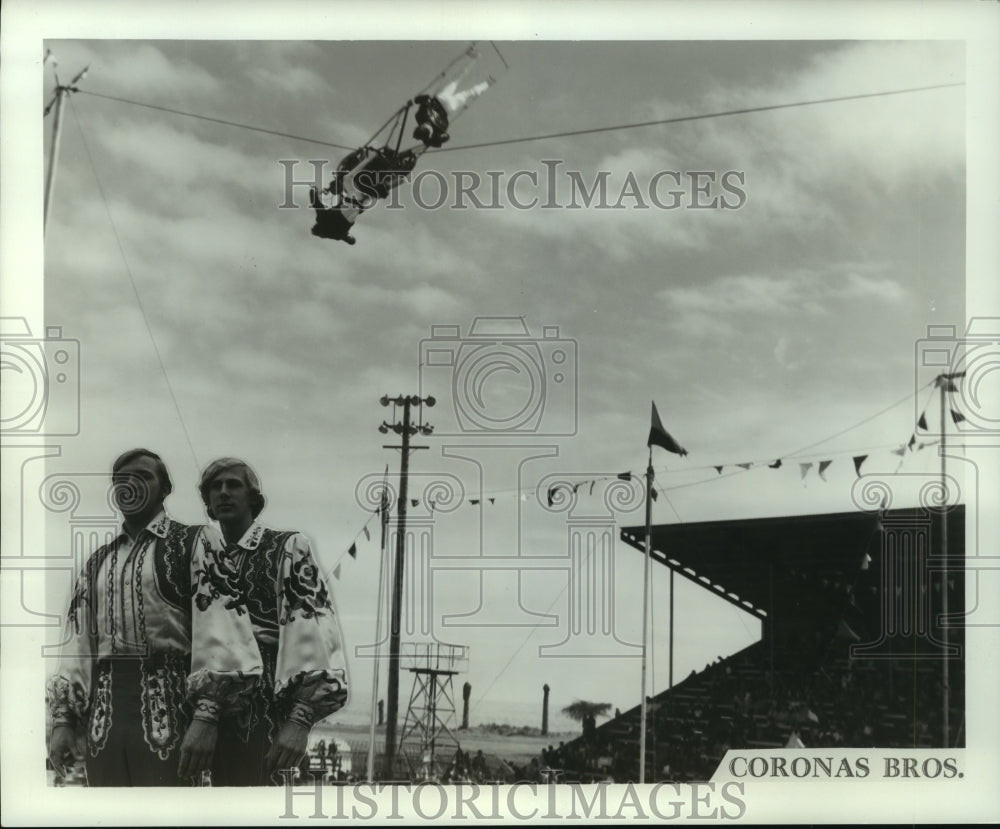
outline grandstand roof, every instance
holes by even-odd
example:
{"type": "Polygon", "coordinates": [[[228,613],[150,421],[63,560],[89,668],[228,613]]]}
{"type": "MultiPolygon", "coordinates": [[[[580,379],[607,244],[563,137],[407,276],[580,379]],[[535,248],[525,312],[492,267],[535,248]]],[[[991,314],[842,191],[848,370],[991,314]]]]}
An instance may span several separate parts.
{"type": "MultiPolygon", "coordinates": [[[[713,593],[762,618],[774,604],[785,599],[775,595],[771,567],[785,577],[794,571],[814,584],[825,579],[833,581],[852,580],[868,555],[875,568],[881,560],[882,525],[912,526],[926,533],[934,555],[939,545],[941,513],[920,508],[890,510],[883,513],[854,511],[850,512],[677,524],[656,525],[651,528],[651,558],[713,593]]],[[[964,505],[950,509],[948,527],[949,553],[959,555],[964,549],[964,505]]],[[[645,526],[621,528],[621,538],[630,545],[644,552],[645,526]]]]}

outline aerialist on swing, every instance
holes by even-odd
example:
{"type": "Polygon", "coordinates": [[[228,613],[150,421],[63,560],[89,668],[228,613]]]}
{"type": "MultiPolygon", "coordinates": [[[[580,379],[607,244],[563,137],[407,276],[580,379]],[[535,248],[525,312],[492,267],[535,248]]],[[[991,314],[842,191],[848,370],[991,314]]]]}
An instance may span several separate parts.
{"type": "MultiPolygon", "coordinates": [[[[416,167],[417,155],[413,150],[394,150],[387,146],[379,148],[364,146],[352,152],[339,163],[335,176],[328,187],[321,191],[314,187],[310,191],[310,205],[316,212],[316,222],[310,231],[317,237],[343,241],[351,246],[357,242],[350,232],[358,216],[373,205],[379,199],[384,199],[416,167]],[[324,202],[322,195],[333,196],[331,204],[324,202]]],[[[449,118],[446,106],[439,97],[423,94],[415,97],[413,103],[417,105],[415,119],[417,123],[412,135],[427,148],[439,148],[450,139],[448,134],[449,118]]]]}

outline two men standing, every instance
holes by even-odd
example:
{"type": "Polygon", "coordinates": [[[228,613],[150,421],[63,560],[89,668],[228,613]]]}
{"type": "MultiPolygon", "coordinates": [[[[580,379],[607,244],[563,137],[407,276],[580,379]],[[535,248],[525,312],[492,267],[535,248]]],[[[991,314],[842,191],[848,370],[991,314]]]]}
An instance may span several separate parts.
{"type": "Polygon", "coordinates": [[[140,448],[120,455],[112,467],[114,499],[123,517],[122,533],[90,555],[72,593],[60,666],[48,682],[47,699],[53,726],[48,757],[60,773],[80,728],[86,728],[86,767],[89,786],[186,786],[204,770],[212,769],[214,785],[266,785],[273,770],[295,766],[304,752],[311,724],[344,706],[347,696],[346,669],[335,611],[306,539],[297,533],[277,533],[254,522],[264,503],[257,477],[247,464],[229,458],[210,464],[202,477],[202,492],[210,517],[217,517],[222,528],[185,526],[168,517],[162,504],[173,488],[166,467],[156,454],[140,448]]]}

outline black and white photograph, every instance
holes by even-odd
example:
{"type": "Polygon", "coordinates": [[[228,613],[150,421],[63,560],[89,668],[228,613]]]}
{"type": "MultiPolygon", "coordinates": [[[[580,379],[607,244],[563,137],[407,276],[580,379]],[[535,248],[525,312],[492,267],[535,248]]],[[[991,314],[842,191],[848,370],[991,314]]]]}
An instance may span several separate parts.
{"type": "Polygon", "coordinates": [[[361,822],[986,822],[1000,814],[1000,722],[994,709],[1000,620],[996,499],[1000,437],[1000,304],[997,292],[998,7],[985,3],[411,3],[87,4],[20,1],[4,5],[0,351],[2,355],[2,796],[8,825],[214,825],[327,820],[361,822]]]}

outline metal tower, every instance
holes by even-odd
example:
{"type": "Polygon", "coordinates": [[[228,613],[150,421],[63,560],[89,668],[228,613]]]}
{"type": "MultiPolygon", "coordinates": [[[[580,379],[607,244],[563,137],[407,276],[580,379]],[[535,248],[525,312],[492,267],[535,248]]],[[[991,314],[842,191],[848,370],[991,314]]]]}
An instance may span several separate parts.
{"type": "Polygon", "coordinates": [[[405,761],[412,780],[438,780],[460,745],[451,728],[456,717],[452,677],[468,669],[469,647],[430,642],[426,643],[404,643],[400,657],[402,663],[413,675],[413,683],[408,707],[399,742],[399,753],[405,761]]]}

